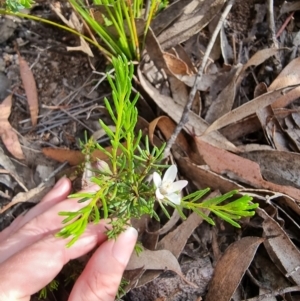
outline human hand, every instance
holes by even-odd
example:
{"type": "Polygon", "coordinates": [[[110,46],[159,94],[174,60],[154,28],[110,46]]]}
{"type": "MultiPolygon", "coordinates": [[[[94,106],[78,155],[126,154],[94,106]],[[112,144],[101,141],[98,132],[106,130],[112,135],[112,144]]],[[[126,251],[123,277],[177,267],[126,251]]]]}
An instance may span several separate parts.
{"type": "MultiPolygon", "coordinates": [[[[66,199],[71,189],[70,181],[65,178],[58,181],[52,190],[45,196],[41,202],[25,214],[16,218],[12,224],[0,233],[0,301],[30,301],[30,296],[46,286],[60,271],[65,264],[72,259],[82,256],[98,245],[97,249],[90,259],[74,286],[68,301],[107,301],[114,300],[123,273],[134,247],[137,237],[137,231],[133,228],[129,228],[115,240],[107,240],[105,233],[107,225],[103,219],[98,225],[90,224],[85,232],[72,247],[66,248],[66,240],[54,236],[61,229],[63,217],[57,214],[61,211],[74,211],[84,206],[84,203],[79,203],[74,199],[66,199]]],[[[89,191],[98,189],[98,186],[90,187],[89,191]]]]}

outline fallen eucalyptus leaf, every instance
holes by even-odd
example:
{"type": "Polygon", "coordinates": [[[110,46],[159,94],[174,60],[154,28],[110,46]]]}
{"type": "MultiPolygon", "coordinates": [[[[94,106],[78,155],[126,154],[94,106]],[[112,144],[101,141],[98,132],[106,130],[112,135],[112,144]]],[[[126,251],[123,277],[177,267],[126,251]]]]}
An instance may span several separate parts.
{"type": "Polygon", "coordinates": [[[223,255],[217,263],[215,268],[214,275],[210,284],[208,292],[206,296],[206,300],[213,301],[229,301],[234,293],[247,269],[252,261],[257,249],[264,239],[259,237],[245,237],[240,240],[232,244],[228,247],[223,255]]]}

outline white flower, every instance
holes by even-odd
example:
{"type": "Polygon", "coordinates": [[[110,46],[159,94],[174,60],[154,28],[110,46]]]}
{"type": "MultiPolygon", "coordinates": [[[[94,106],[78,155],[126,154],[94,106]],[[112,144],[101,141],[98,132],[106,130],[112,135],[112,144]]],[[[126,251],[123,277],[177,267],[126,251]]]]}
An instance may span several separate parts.
{"type": "Polygon", "coordinates": [[[171,202],[177,205],[179,205],[181,199],[179,194],[182,189],[188,184],[188,181],[184,180],[182,180],[174,182],[175,179],[177,174],[177,168],[175,165],[171,165],[167,170],[164,175],[162,180],[160,175],[156,172],[153,173],[153,181],[156,188],[156,197],[159,201],[165,198],[166,198],[171,202]]]}

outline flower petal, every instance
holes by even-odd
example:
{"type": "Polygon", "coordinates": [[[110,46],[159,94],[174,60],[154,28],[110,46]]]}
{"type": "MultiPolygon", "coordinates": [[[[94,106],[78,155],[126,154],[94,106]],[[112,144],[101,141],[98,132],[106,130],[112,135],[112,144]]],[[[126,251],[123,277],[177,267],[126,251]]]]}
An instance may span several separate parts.
{"type": "Polygon", "coordinates": [[[161,193],[158,187],[155,192],[156,196],[157,199],[160,200],[165,198],[166,197],[162,194],[161,193]]]}
{"type": "Polygon", "coordinates": [[[180,192],[186,185],[187,187],[188,181],[184,180],[179,180],[181,181],[177,181],[173,183],[172,183],[168,189],[168,194],[169,194],[176,192],[180,192]]]}
{"type": "Polygon", "coordinates": [[[167,170],[164,175],[163,178],[163,182],[170,182],[170,183],[174,182],[175,179],[177,174],[177,166],[175,165],[171,165],[167,170]]]}
{"type": "Polygon", "coordinates": [[[154,172],[153,175],[153,181],[156,188],[160,187],[162,183],[162,180],[160,175],[156,172],[154,172]]]}
{"type": "Polygon", "coordinates": [[[174,193],[166,195],[166,198],[171,202],[177,205],[180,205],[181,198],[180,195],[176,194],[177,193],[174,193]]]}

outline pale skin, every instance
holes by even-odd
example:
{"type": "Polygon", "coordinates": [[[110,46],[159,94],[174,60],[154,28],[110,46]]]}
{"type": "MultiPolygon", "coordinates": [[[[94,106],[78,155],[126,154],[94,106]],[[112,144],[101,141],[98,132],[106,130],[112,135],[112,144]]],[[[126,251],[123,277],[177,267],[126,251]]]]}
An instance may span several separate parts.
{"type": "MultiPolygon", "coordinates": [[[[72,259],[77,258],[98,247],[90,259],[81,275],[76,282],[69,297],[68,301],[110,301],[114,300],[123,273],[134,247],[137,237],[137,230],[129,228],[115,240],[107,240],[105,233],[107,225],[103,220],[98,225],[90,224],[85,232],[71,248],[66,248],[66,240],[54,236],[61,229],[63,217],[57,214],[61,211],[74,211],[85,205],[77,203],[75,199],[66,199],[71,189],[71,182],[67,179],[61,179],[56,185],[43,199],[39,204],[25,214],[20,216],[7,228],[0,233],[0,301],[29,301],[31,295],[37,292],[49,283],[60,271],[65,264],[72,259]]],[[[87,191],[93,191],[99,187],[92,186],[87,191]]]]}

